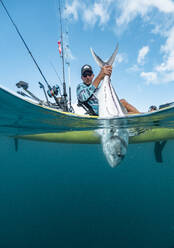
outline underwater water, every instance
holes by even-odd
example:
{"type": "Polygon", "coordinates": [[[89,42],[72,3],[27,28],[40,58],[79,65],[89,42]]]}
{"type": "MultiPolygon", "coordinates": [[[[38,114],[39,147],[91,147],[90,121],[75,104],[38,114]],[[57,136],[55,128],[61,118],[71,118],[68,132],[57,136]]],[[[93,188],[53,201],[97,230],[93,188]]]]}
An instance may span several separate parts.
{"type": "Polygon", "coordinates": [[[174,157],[173,153],[174,141],[168,141],[163,151],[163,163],[156,163],[154,155],[154,143],[150,143],[134,145],[129,145],[128,153],[124,161],[116,168],[110,168],[104,156],[100,145],[80,145],[45,143],[19,140],[18,151],[16,152],[13,138],[0,137],[0,144],[1,149],[0,158],[0,247],[4,248],[9,247],[27,248],[44,247],[59,247],[63,248],[80,247],[115,247],[119,248],[138,247],[147,247],[170,248],[174,247],[174,157]]]}

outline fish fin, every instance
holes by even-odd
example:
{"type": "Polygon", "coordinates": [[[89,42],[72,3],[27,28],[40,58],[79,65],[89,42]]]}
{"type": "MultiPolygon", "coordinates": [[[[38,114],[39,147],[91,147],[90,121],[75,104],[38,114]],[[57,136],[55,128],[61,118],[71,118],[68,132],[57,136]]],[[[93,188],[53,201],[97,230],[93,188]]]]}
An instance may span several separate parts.
{"type": "Polygon", "coordinates": [[[113,53],[107,62],[105,62],[97,55],[96,54],[93,50],[94,49],[90,48],[92,55],[95,60],[99,66],[99,67],[103,67],[105,65],[112,65],[114,63],[116,56],[118,52],[118,43],[113,53]]]}
{"type": "Polygon", "coordinates": [[[109,59],[106,63],[106,64],[111,65],[114,63],[116,56],[118,52],[118,46],[119,48],[118,43],[113,53],[109,59]]]}
{"type": "Polygon", "coordinates": [[[99,66],[99,67],[103,67],[106,63],[97,55],[96,54],[93,50],[94,49],[90,48],[92,55],[95,60],[99,66]]]}
{"type": "Polygon", "coordinates": [[[155,142],[154,151],[156,162],[161,163],[163,163],[162,150],[163,152],[164,146],[165,146],[167,141],[161,141],[163,142],[157,141],[159,142],[155,142]]]}
{"type": "Polygon", "coordinates": [[[15,151],[17,152],[18,150],[18,139],[16,138],[14,138],[15,151]]]}

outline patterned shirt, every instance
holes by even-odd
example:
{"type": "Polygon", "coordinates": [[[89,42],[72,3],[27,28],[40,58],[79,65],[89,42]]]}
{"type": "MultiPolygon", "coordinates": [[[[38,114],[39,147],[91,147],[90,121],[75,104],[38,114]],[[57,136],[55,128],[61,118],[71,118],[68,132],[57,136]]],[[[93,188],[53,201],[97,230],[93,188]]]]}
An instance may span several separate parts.
{"type": "Polygon", "coordinates": [[[81,102],[84,103],[82,102],[87,102],[92,108],[97,115],[98,115],[98,100],[96,96],[95,95],[96,90],[97,90],[95,86],[93,84],[87,85],[86,84],[82,82],[83,83],[78,84],[76,91],[77,95],[77,99],[81,102]]]}

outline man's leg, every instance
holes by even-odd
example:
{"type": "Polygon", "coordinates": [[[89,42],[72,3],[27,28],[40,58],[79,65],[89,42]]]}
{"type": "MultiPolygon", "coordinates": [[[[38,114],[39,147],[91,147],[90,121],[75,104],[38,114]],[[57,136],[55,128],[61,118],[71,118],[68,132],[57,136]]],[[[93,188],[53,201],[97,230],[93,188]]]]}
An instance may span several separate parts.
{"type": "Polygon", "coordinates": [[[121,99],[120,101],[124,107],[125,107],[129,114],[130,112],[130,114],[133,113],[140,113],[135,107],[128,103],[125,99],[121,99]]]}

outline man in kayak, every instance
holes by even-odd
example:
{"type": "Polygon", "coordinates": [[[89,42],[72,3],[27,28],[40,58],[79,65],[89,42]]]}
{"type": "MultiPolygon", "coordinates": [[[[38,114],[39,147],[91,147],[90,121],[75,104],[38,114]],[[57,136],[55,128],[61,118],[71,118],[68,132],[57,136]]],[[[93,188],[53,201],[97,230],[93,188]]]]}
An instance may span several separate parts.
{"type": "MultiPolygon", "coordinates": [[[[78,85],[76,90],[77,92],[77,98],[80,106],[84,107],[90,115],[98,115],[98,100],[96,96],[96,94],[98,87],[100,83],[103,79],[105,75],[111,76],[112,72],[112,66],[108,65],[102,66],[101,70],[95,79],[94,80],[94,76],[92,68],[90,65],[85,64],[81,69],[81,78],[83,82],[79,84],[78,85]]],[[[139,111],[124,99],[119,100],[129,113],[139,113],[139,111]]]]}
{"type": "Polygon", "coordinates": [[[155,105],[153,105],[149,107],[148,112],[152,112],[158,109],[157,108],[155,105]]]}

